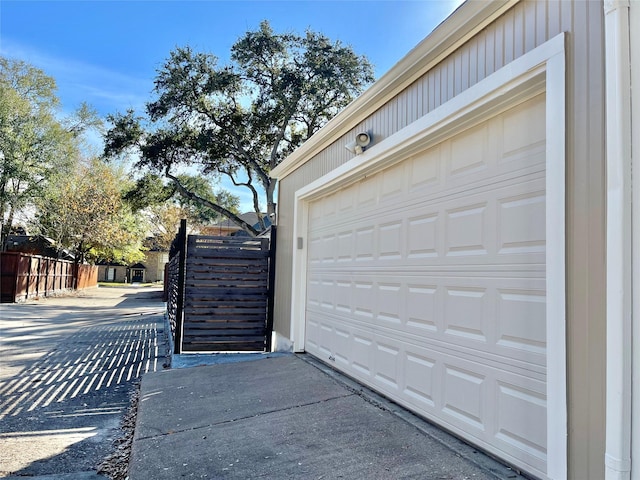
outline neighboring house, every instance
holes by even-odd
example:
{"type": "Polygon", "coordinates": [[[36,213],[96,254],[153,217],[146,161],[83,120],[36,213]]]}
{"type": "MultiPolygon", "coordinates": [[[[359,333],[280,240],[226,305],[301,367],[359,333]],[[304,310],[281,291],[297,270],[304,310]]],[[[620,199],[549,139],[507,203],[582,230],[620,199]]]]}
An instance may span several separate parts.
{"type": "Polygon", "coordinates": [[[156,250],[151,250],[146,253],[146,257],[144,263],[146,270],[146,282],[163,282],[164,278],[165,264],[168,263],[169,257],[168,251],[156,250]]]}
{"type": "Polygon", "coordinates": [[[98,265],[98,282],[115,283],[143,283],[150,282],[147,273],[147,267],[142,263],[137,263],[129,266],[116,263],[103,263],[98,265]]]}
{"type": "Polygon", "coordinates": [[[99,281],[105,282],[128,283],[145,283],[164,282],[164,277],[165,265],[168,261],[169,253],[160,246],[154,237],[148,237],[145,242],[145,246],[148,250],[145,253],[145,259],[141,262],[131,265],[104,263],[100,265],[99,274],[99,281]]]}
{"type": "Polygon", "coordinates": [[[640,235],[640,208],[631,209],[632,201],[640,202],[640,177],[631,177],[632,153],[640,151],[640,95],[630,96],[631,84],[640,85],[640,1],[467,1],[384,76],[272,172],[279,181],[277,271],[273,343],[277,349],[305,351],[506,462],[536,477],[578,480],[640,478],[640,359],[640,335],[640,302],[632,303],[632,285],[640,285],[640,255],[630,239],[640,235]],[[361,131],[373,139],[357,156],[352,142],[361,131]]]}
{"type": "MultiPolygon", "coordinates": [[[[242,230],[242,228],[232,221],[228,219],[204,228],[200,231],[202,235],[219,236],[242,235],[247,233],[242,230]]],[[[247,212],[238,216],[254,228],[260,232],[261,228],[258,215],[254,212],[247,212]]],[[[265,213],[262,220],[267,228],[271,226],[271,221],[265,213]]]]}
{"type": "Polygon", "coordinates": [[[148,251],[144,261],[129,266],[115,263],[103,263],[98,265],[98,281],[103,282],[126,283],[143,283],[164,282],[164,267],[168,260],[168,252],[160,251],[148,251]]]}
{"type": "Polygon", "coordinates": [[[128,283],[128,266],[116,263],[98,263],[98,282],[128,283]]]}

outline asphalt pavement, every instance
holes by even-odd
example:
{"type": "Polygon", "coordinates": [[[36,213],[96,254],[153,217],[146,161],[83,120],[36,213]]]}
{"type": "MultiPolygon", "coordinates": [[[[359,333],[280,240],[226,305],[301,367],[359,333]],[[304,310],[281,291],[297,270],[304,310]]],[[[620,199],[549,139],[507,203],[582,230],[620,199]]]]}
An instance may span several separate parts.
{"type": "Polygon", "coordinates": [[[70,296],[46,297],[20,304],[0,304],[0,478],[32,478],[40,480],[82,480],[107,478],[96,474],[96,468],[113,449],[113,441],[121,435],[120,423],[130,404],[130,396],[143,373],[161,370],[167,362],[167,343],[160,287],[128,287],[124,288],[93,288],[70,296]]]}

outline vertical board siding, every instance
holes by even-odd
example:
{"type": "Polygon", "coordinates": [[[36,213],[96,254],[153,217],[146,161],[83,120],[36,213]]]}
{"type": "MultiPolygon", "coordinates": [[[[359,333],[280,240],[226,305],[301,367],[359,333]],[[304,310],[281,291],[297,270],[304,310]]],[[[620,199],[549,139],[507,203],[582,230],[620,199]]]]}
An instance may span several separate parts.
{"type": "Polygon", "coordinates": [[[184,313],[182,340],[182,351],[264,351],[265,345],[269,261],[269,240],[237,237],[219,237],[189,236],[187,243],[184,313]]]}
{"type": "MultiPolygon", "coordinates": [[[[358,119],[360,127],[371,129],[376,144],[436,108],[520,56],[562,32],[567,32],[567,139],[566,190],[567,246],[567,310],[569,449],[569,479],[603,479],[604,433],[605,297],[605,212],[604,97],[603,6],[601,1],[559,1],[523,0],[416,81],[403,92],[368,118],[358,119]]],[[[276,296],[274,329],[283,335],[290,336],[291,279],[294,217],[294,196],[296,191],[354,157],[343,147],[359,128],[354,129],[282,180],[279,187],[279,248],[277,258],[279,272],[276,296]]]]}
{"type": "Polygon", "coordinates": [[[568,84],[572,86],[567,107],[569,120],[567,170],[569,181],[567,191],[568,295],[568,315],[567,342],[569,346],[568,377],[568,402],[570,434],[570,477],[576,479],[587,478],[591,479],[604,478],[603,458],[605,451],[605,404],[606,326],[604,321],[606,314],[604,287],[606,283],[606,223],[605,219],[606,191],[605,176],[604,98],[603,7],[601,2],[573,2],[570,9],[561,1],[563,29],[570,28],[573,33],[568,62],[568,84]]]}

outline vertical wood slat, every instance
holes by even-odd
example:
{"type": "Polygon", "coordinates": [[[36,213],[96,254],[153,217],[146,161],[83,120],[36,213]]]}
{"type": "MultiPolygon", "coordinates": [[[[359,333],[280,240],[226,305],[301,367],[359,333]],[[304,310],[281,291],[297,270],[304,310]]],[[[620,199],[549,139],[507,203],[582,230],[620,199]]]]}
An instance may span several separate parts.
{"type": "Polygon", "coordinates": [[[182,344],[182,351],[264,351],[268,344],[268,309],[270,258],[269,238],[191,236],[187,240],[185,275],[185,293],[182,344]]]}
{"type": "Polygon", "coordinates": [[[45,257],[18,252],[1,252],[0,257],[1,276],[0,289],[0,302],[5,303],[11,303],[41,296],[49,296],[59,294],[65,291],[93,287],[97,286],[97,267],[90,265],[78,265],[76,269],[71,261],[45,257]],[[77,286],[73,285],[79,278],[77,286]]]}

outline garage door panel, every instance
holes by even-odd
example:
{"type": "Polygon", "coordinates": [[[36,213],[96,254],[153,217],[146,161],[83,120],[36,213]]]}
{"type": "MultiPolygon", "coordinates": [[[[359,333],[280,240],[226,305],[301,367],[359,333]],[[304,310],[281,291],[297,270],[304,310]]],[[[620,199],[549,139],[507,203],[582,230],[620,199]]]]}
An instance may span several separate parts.
{"type": "Polygon", "coordinates": [[[486,429],[485,408],[486,401],[487,379],[486,375],[474,370],[466,369],[456,365],[445,364],[442,379],[441,389],[443,396],[441,412],[443,416],[466,431],[478,431],[476,435],[481,436],[486,429]]]}
{"type": "Polygon", "coordinates": [[[403,285],[399,280],[394,282],[378,283],[377,314],[377,318],[380,322],[396,328],[402,323],[403,313],[402,308],[398,308],[399,303],[402,302],[404,296],[403,285]]]}
{"type": "MultiPolygon", "coordinates": [[[[393,182],[389,179],[386,187],[373,176],[356,183],[351,188],[326,196],[327,200],[331,200],[328,205],[324,205],[325,197],[322,202],[316,202],[310,206],[310,223],[321,229],[323,225],[335,226],[336,223],[348,226],[350,221],[354,219],[361,220],[367,217],[369,211],[375,219],[386,206],[391,207],[389,197],[403,198],[397,206],[404,208],[408,202],[424,206],[438,203],[444,199],[453,199],[457,197],[466,197],[474,190],[494,190],[500,188],[500,184],[513,185],[519,179],[530,179],[537,173],[539,178],[544,179],[544,145],[517,161],[512,160],[487,171],[483,176],[471,175],[463,181],[445,181],[441,179],[437,182],[431,177],[431,181],[419,181],[419,167],[410,167],[403,164],[392,169],[399,169],[392,175],[386,177],[394,178],[393,182]],[[384,192],[394,192],[393,195],[384,192]],[[341,209],[336,208],[339,203],[341,209]]],[[[415,166],[420,164],[419,160],[413,160],[415,166]]]]}
{"type": "Polygon", "coordinates": [[[433,258],[438,256],[438,238],[437,234],[440,228],[438,224],[439,216],[437,212],[433,213],[424,213],[411,217],[406,220],[406,235],[407,243],[406,258],[414,261],[423,258],[433,258]]]}
{"type": "Polygon", "coordinates": [[[332,324],[349,323],[377,329],[387,329],[404,341],[416,343],[440,342],[444,344],[455,344],[481,355],[489,353],[504,362],[544,368],[546,361],[545,279],[492,276],[462,277],[443,276],[440,271],[431,276],[398,276],[378,271],[368,274],[355,275],[347,272],[336,275],[334,280],[328,272],[324,277],[315,276],[308,283],[308,311],[332,324]]]}
{"type": "Polygon", "coordinates": [[[545,98],[543,94],[432,147],[309,204],[305,350],[426,417],[531,472],[545,472],[547,415],[546,246],[545,98]]]}
{"type": "Polygon", "coordinates": [[[436,284],[414,283],[407,282],[406,287],[406,301],[403,302],[406,307],[405,315],[407,331],[422,335],[426,332],[436,332],[439,328],[439,319],[441,316],[438,309],[440,302],[438,296],[441,291],[436,284]]]}
{"type": "Polygon", "coordinates": [[[498,381],[497,395],[496,422],[496,438],[504,442],[504,448],[510,448],[514,443],[518,445],[519,449],[535,457],[540,461],[544,459],[546,452],[545,448],[547,431],[546,420],[546,400],[544,396],[521,385],[515,385],[498,381]]]}
{"type": "Polygon", "coordinates": [[[503,135],[500,135],[502,147],[501,158],[507,158],[512,157],[520,152],[536,150],[545,144],[546,136],[546,125],[545,121],[546,111],[545,104],[537,99],[532,99],[509,110],[496,118],[496,121],[502,130],[503,135]]]}
{"type": "Polygon", "coordinates": [[[483,177],[489,171],[494,169],[496,156],[489,154],[489,144],[488,140],[490,136],[489,130],[495,122],[495,120],[481,125],[466,131],[464,135],[459,135],[444,144],[441,151],[445,154],[446,171],[449,183],[456,182],[458,178],[462,178],[470,176],[475,180],[479,177],[483,177]]]}
{"type": "Polygon", "coordinates": [[[354,192],[356,195],[356,208],[358,209],[377,204],[379,197],[379,184],[376,180],[378,179],[369,178],[359,182],[358,187],[354,192]]]}
{"type": "Polygon", "coordinates": [[[474,203],[447,209],[444,214],[445,222],[445,245],[444,254],[449,256],[470,255],[487,255],[489,250],[488,239],[489,232],[487,230],[489,222],[488,217],[488,205],[486,201],[481,203],[474,203]]]}
{"type": "Polygon", "coordinates": [[[442,174],[441,173],[441,146],[438,145],[429,149],[414,156],[406,162],[406,166],[401,168],[406,169],[406,175],[408,175],[408,180],[407,184],[409,193],[416,190],[420,192],[426,189],[431,189],[441,181],[442,174]]]}
{"type": "Polygon", "coordinates": [[[427,411],[434,411],[436,406],[435,399],[434,385],[437,381],[438,375],[436,366],[437,362],[432,356],[432,352],[425,351],[420,353],[412,351],[404,351],[405,356],[403,365],[405,374],[403,388],[403,394],[419,407],[419,409],[427,411]]]}
{"type": "Polygon", "coordinates": [[[374,361],[374,376],[375,380],[385,385],[394,391],[398,391],[399,387],[398,382],[401,378],[401,371],[400,367],[401,357],[400,358],[401,351],[400,346],[391,342],[385,342],[380,338],[376,343],[376,349],[374,361]]]}
{"type": "Polygon", "coordinates": [[[497,340],[498,345],[522,351],[529,351],[544,360],[546,352],[546,296],[544,290],[503,288],[498,290],[497,309],[495,320],[497,340]]]}
{"type": "Polygon", "coordinates": [[[310,264],[327,263],[369,262],[377,265],[379,261],[396,262],[398,267],[421,264],[427,267],[478,264],[486,265],[535,264],[545,265],[545,216],[544,177],[523,178],[519,183],[496,185],[474,192],[442,198],[435,203],[430,202],[397,204],[368,215],[364,211],[361,216],[348,217],[335,227],[316,225],[309,239],[309,260],[310,264]]]}
{"type": "Polygon", "coordinates": [[[485,344],[490,341],[490,334],[487,330],[489,302],[489,295],[486,288],[480,287],[445,287],[443,319],[444,317],[444,335],[453,335],[459,337],[455,342],[469,340],[475,345],[480,342],[485,344]]]}
{"type": "Polygon", "coordinates": [[[498,254],[505,255],[513,253],[544,253],[546,244],[546,233],[545,218],[546,204],[544,190],[534,190],[516,195],[499,198],[497,209],[498,254]]]}
{"type": "MultiPolygon", "coordinates": [[[[494,197],[503,188],[526,187],[533,180],[538,179],[542,181],[537,190],[544,190],[544,163],[539,168],[529,167],[525,169],[519,169],[512,172],[495,172],[486,179],[477,179],[456,187],[451,186],[445,189],[431,187],[424,191],[412,192],[407,192],[395,201],[391,202],[381,196],[376,196],[377,202],[366,205],[361,205],[337,215],[334,209],[328,209],[312,204],[310,208],[310,222],[313,226],[314,231],[321,232],[325,228],[329,228],[332,232],[337,227],[342,226],[345,230],[352,226],[352,221],[371,223],[376,223],[381,215],[391,215],[399,209],[417,210],[417,213],[423,216],[474,204],[470,201],[472,195],[476,195],[479,204],[487,200],[487,192],[494,192],[489,196],[494,197]],[[456,201],[464,202],[456,205],[456,201]]],[[[362,181],[346,190],[352,192],[343,196],[356,196],[358,188],[362,186],[362,181]]],[[[529,193],[528,189],[520,192],[512,192],[512,196],[529,193]]],[[[370,187],[375,177],[367,182],[370,187]]],[[[332,199],[336,194],[328,196],[332,199]]],[[[411,175],[408,170],[406,174],[411,175]]]]}
{"type": "Polygon", "coordinates": [[[370,261],[374,260],[374,244],[375,228],[369,224],[355,230],[354,241],[354,260],[361,262],[370,261]]]}
{"type": "Polygon", "coordinates": [[[380,225],[378,231],[378,236],[379,242],[377,250],[378,250],[378,257],[381,259],[388,260],[401,259],[404,252],[404,240],[402,234],[404,229],[403,220],[397,220],[395,221],[387,222],[380,225]]]}

